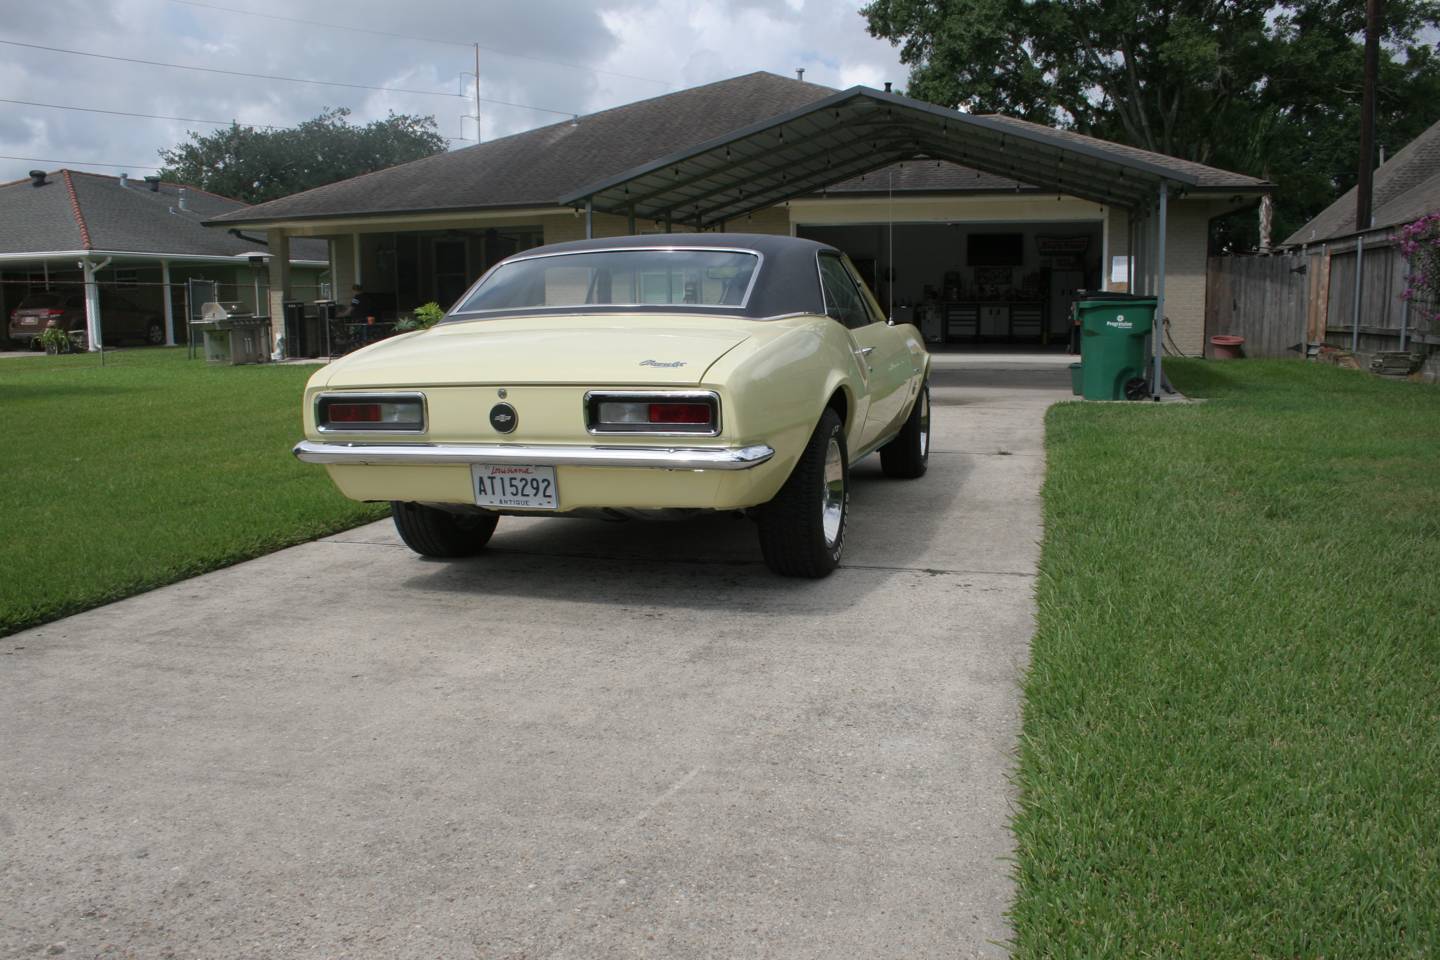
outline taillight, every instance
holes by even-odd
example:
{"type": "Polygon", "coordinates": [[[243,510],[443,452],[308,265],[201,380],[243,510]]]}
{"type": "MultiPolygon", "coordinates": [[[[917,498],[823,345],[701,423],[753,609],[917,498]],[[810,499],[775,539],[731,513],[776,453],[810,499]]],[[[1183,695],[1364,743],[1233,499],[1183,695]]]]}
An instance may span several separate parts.
{"type": "Polygon", "coordinates": [[[48,318],[57,318],[64,315],[64,311],[61,309],[46,309],[42,315],[48,318]]]}
{"type": "Polygon", "coordinates": [[[711,420],[711,410],[709,405],[701,403],[650,403],[648,407],[648,422],[655,424],[709,424],[711,420]]]}
{"type": "Polygon", "coordinates": [[[322,430],[373,430],[403,432],[419,432],[424,430],[424,399],[416,394],[390,397],[373,396],[357,397],[334,396],[322,397],[317,401],[316,412],[317,427],[322,430]]]}
{"type": "Polygon", "coordinates": [[[587,427],[593,433],[689,433],[713,436],[719,434],[719,400],[714,394],[649,394],[616,392],[588,394],[586,403],[587,427]]]}

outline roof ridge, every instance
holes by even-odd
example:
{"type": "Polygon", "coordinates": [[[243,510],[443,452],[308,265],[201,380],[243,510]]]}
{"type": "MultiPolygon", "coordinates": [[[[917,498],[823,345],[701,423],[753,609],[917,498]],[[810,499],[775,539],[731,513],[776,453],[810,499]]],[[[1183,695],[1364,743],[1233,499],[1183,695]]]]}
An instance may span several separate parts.
{"type": "MultiPolygon", "coordinates": [[[[160,180],[162,185],[185,189],[205,194],[220,199],[244,205],[244,201],[208,190],[185,182],[178,181],[160,180]]],[[[73,173],[91,178],[108,180],[118,183],[121,177],[115,175],[111,175],[90,171],[70,171],[73,173]]],[[[145,179],[127,176],[129,182],[136,182],[139,190],[138,184],[146,183],[145,179]]],[[[0,184],[1,187],[9,184],[0,184]]]]}
{"type": "Polygon", "coordinates": [[[72,179],[72,172],[68,169],[62,168],[60,171],[68,193],[73,214],[80,232],[81,246],[88,251],[94,248],[89,232],[88,226],[84,217],[72,179]]]}

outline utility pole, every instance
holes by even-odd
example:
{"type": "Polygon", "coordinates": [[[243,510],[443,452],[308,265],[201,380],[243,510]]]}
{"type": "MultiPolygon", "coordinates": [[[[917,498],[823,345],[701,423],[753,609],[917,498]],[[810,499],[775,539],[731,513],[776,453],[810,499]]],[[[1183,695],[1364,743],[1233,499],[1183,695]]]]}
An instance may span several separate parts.
{"type": "Polygon", "coordinates": [[[1369,230],[1372,220],[1373,175],[1375,164],[1375,116],[1382,0],[1366,0],[1366,33],[1364,57],[1364,80],[1360,140],[1359,175],[1357,185],[1355,228],[1357,232],[1369,230]]]}
{"type": "Polygon", "coordinates": [[[475,82],[474,93],[475,103],[474,101],[476,129],[476,144],[482,142],[481,121],[480,78],[480,47],[477,41],[474,46],[475,82]]]}

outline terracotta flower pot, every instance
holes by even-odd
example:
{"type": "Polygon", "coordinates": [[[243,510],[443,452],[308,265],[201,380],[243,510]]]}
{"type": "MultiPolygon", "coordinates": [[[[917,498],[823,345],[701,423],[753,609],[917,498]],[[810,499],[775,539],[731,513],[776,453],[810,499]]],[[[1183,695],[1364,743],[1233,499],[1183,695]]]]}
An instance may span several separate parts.
{"type": "Polygon", "coordinates": [[[1210,343],[1212,347],[1212,358],[1217,360],[1238,359],[1243,356],[1243,345],[1246,339],[1240,336],[1224,335],[1217,335],[1210,338],[1210,343]]]}

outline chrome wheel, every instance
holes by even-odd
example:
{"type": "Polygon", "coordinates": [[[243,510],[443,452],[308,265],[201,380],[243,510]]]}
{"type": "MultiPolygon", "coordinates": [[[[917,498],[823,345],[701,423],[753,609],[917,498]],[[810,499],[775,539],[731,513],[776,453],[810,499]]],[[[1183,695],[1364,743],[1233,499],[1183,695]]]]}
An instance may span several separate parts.
{"type": "Polygon", "coordinates": [[[928,388],[922,388],[919,400],[921,407],[919,425],[920,433],[919,437],[920,455],[922,459],[928,457],[930,441],[930,401],[928,388]]]}
{"type": "Polygon", "coordinates": [[[827,445],[824,473],[824,494],[822,498],[822,524],[826,545],[832,547],[836,544],[841,532],[845,503],[845,478],[844,459],[838,440],[832,436],[827,445]]]}

